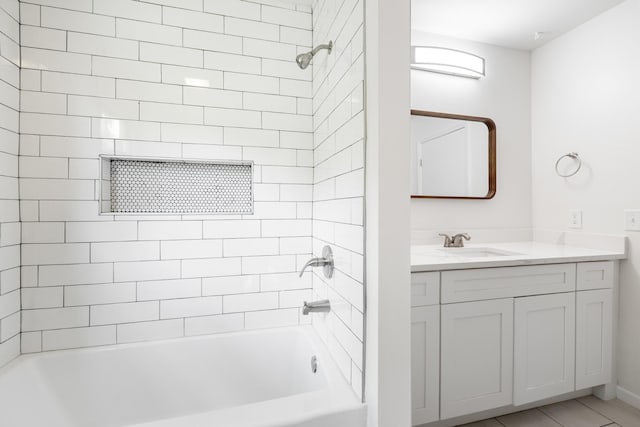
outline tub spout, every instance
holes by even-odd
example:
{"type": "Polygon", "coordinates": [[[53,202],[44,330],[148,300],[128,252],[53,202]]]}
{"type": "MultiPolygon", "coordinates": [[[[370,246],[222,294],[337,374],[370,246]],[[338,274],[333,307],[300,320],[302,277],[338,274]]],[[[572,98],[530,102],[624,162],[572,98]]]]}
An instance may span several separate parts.
{"type": "Polygon", "coordinates": [[[326,278],[331,278],[333,274],[334,266],[334,262],[331,248],[328,246],[323,247],[323,256],[319,257],[313,258],[306,263],[300,272],[299,277],[302,277],[305,271],[309,267],[323,267],[323,273],[326,278]]]}
{"type": "Polygon", "coordinates": [[[309,302],[304,302],[302,311],[303,315],[307,315],[314,312],[330,312],[330,300],[319,300],[321,301],[309,302]]]}

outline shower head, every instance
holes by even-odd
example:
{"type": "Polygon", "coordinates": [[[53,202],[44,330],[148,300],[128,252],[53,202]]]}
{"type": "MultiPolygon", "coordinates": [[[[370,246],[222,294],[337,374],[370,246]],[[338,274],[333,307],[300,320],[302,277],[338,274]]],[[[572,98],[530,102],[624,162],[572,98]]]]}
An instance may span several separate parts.
{"type": "Polygon", "coordinates": [[[313,57],[312,53],[311,52],[307,52],[307,53],[300,54],[296,57],[296,61],[299,67],[304,70],[308,67],[313,57]]]}
{"type": "Polygon", "coordinates": [[[333,42],[331,41],[327,44],[320,45],[315,48],[309,52],[304,53],[300,54],[296,57],[296,62],[301,69],[306,69],[310,64],[312,59],[320,50],[324,49],[328,50],[329,55],[331,53],[333,46],[333,42]]]}

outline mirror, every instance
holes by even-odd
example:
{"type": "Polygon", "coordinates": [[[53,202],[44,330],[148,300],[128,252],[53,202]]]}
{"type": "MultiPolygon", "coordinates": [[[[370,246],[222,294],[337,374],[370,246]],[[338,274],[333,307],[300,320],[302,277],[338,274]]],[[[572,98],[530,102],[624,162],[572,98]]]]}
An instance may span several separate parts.
{"type": "Polygon", "coordinates": [[[449,198],[472,199],[491,199],[496,194],[496,127],[494,122],[488,118],[415,110],[411,110],[411,190],[412,198],[449,198]]]}

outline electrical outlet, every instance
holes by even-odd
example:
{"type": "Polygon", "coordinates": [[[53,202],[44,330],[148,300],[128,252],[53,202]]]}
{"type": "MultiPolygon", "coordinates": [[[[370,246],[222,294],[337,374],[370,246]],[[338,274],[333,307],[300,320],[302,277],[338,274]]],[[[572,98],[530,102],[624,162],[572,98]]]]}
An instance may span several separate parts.
{"type": "Polygon", "coordinates": [[[625,210],[625,231],[640,231],[640,210],[625,210]]]}
{"type": "Polygon", "coordinates": [[[582,227],[582,210],[573,209],[569,211],[569,228],[581,229],[582,227]]]}

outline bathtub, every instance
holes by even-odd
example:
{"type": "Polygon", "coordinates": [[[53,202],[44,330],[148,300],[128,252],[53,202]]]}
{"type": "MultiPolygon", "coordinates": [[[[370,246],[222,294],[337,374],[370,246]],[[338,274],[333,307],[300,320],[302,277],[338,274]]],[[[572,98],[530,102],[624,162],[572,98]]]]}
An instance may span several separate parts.
{"type": "Polygon", "coordinates": [[[365,410],[328,355],[327,351],[310,326],[259,331],[251,331],[156,342],[54,352],[22,356],[0,370],[0,426],[23,427],[113,427],[118,426],[157,427],[263,427],[269,426],[334,427],[365,427],[365,410]],[[312,373],[311,360],[314,355],[318,359],[317,373],[312,373]]]}

